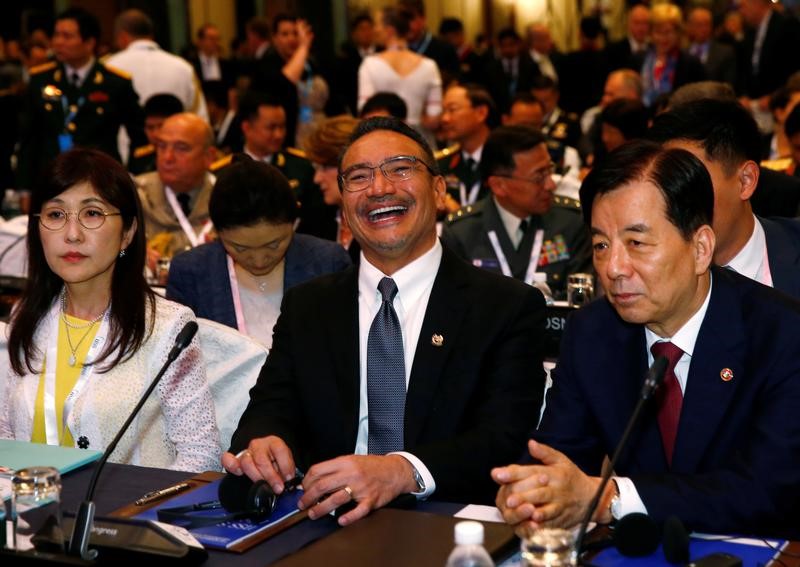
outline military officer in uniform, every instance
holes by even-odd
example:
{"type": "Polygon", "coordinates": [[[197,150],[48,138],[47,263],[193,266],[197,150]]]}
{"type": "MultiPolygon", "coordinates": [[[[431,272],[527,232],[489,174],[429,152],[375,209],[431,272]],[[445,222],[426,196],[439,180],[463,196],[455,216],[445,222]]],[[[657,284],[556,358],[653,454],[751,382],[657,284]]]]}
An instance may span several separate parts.
{"type": "MultiPolygon", "coordinates": [[[[337,233],[336,215],[338,207],[325,204],[320,188],[313,180],[315,171],[304,152],[297,148],[283,148],[286,137],[286,113],[279,100],[264,94],[252,92],[242,98],[239,107],[239,113],[242,121],[241,127],[244,138],[243,152],[255,160],[271,164],[276,167],[287,177],[300,205],[299,225],[296,231],[335,241],[337,233]]],[[[220,170],[231,162],[231,156],[227,156],[212,165],[212,171],[220,170]]]]}
{"type": "Polygon", "coordinates": [[[555,185],[551,177],[554,167],[543,135],[537,130],[523,126],[503,126],[493,131],[484,147],[481,171],[484,183],[492,192],[486,198],[449,216],[442,233],[442,241],[464,259],[480,267],[532,283],[534,273],[538,271],[547,273],[547,282],[557,299],[565,297],[567,274],[590,271],[591,267],[590,241],[582,221],[579,202],[570,198],[554,196],[555,185]]]}
{"type": "Polygon", "coordinates": [[[120,126],[124,125],[133,148],[147,144],[143,128],[143,114],[129,76],[123,72],[105,66],[94,58],[94,51],[101,31],[95,17],[80,8],[71,8],[60,14],[56,20],[52,44],[57,60],[32,68],[28,90],[18,173],[18,186],[31,187],[37,172],[43,170],[46,164],[58,154],[74,146],[95,147],[118,159],[117,136],[120,126]]]}
{"type": "Polygon", "coordinates": [[[551,78],[543,75],[535,79],[531,91],[534,96],[542,102],[545,113],[542,131],[547,137],[566,146],[577,148],[580,142],[581,130],[578,116],[574,113],[567,113],[558,106],[560,94],[558,84],[551,78]]]}
{"type": "Polygon", "coordinates": [[[480,166],[482,150],[496,118],[496,109],[489,93],[480,86],[453,84],[444,93],[441,118],[442,132],[446,139],[453,144],[435,154],[441,173],[445,179],[447,187],[446,209],[452,212],[463,206],[471,205],[484,196],[486,192],[481,183],[480,166]]]}

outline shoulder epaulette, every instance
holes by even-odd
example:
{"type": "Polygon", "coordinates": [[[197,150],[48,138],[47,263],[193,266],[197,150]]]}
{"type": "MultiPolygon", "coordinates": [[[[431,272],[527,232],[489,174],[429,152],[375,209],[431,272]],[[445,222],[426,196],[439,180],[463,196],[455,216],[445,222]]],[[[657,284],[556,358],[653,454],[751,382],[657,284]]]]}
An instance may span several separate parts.
{"type": "Polygon", "coordinates": [[[233,155],[231,154],[219,159],[211,164],[209,168],[210,171],[215,172],[232,163],[233,155]]]}
{"type": "Polygon", "coordinates": [[[308,159],[306,152],[300,149],[292,147],[288,147],[284,150],[290,154],[304,159],[308,159]]]}
{"type": "Polygon", "coordinates": [[[452,145],[434,152],[434,157],[437,161],[448,157],[461,150],[460,143],[456,143],[452,145]]]}
{"type": "Polygon", "coordinates": [[[53,61],[45,63],[32,67],[29,71],[29,75],[33,75],[48,71],[53,69],[57,66],[57,62],[53,61]]]}
{"type": "Polygon", "coordinates": [[[467,205],[454,212],[447,215],[446,220],[448,223],[452,223],[462,219],[467,218],[477,213],[478,209],[471,205],[467,205]]]}
{"type": "Polygon", "coordinates": [[[576,210],[581,210],[581,204],[579,200],[573,198],[560,195],[554,195],[554,204],[566,208],[576,210]]]}
{"type": "Polygon", "coordinates": [[[141,158],[154,153],[155,149],[154,145],[149,144],[147,145],[138,147],[134,150],[133,155],[134,158],[141,158]]]}
{"type": "Polygon", "coordinates": [[[760,165],[765,168],[776,171],[786,171],[790,167],[793,162],[791,156],[786,158],[782,158],[770,160],[765,160],[761,161],[760,165]]]}
{"type": "Polygon", "coordinates": [[[127,80],[131,80],[132,76],[131,74],[127,72],[112,66],[104,65],[104,68],[109,72],[127,80]]]}

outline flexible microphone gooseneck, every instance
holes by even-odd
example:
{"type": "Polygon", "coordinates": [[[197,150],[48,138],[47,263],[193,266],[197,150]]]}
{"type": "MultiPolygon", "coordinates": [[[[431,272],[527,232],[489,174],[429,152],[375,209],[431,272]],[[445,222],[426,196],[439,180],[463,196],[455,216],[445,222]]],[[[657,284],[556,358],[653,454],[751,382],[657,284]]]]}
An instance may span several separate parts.
{"type": "Polygon", "coordinates": [[[590,522],[613,472],[619,458],[638,420],[646,402],[652,397],[658,387],[663,381],[668,363],[667,357],[660,356],[655,359],[653,364],[647,371],[639,398],[623,433],[616,447],[609,464],[601,478],[601,482],[587,509],[579,530],[575,545],[576,553],[580,555],[581,548],[590,522]]]}
{"type": "Polygon", "coordinates": [[[92,501],[98,478],[107,461],[116,448],[119,442],[171,364],[177,359],[180,354],[191,342],[198,329],[198,324],[194,321],[190,321],[185,325],[177,336],[173,347],[169,353],[167,359],[150,385],[144,393],[112,441],[106,449],[96,467],[90,481],[85,500],[80,505],[74,523],[67,551],[68,555],[79,557],[85,560],[94,560],[97,556],[97,551],[88,549],[89,541],[96,507],[92,501]]]}

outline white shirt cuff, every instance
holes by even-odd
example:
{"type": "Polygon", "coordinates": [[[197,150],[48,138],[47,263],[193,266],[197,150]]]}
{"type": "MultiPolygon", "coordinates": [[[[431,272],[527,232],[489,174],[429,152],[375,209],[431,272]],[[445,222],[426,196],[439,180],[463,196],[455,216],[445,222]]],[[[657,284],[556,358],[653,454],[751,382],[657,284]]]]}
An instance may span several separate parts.
{"type": "Polygon", "coordinates": [[[415,496],[418,500],[426,499],[433,494],[436,488],[436,483],[431,473],[421,460],[411,453],[400,451],[398,452],[388,453],[399,455],[406,459],[415,468],[422,478],[425,487],[425,491],[417,492],[410,493],[415,496]]]}
{"type": "Polygon", "coordinates": [[[629,477],[615,477],[612,478],[616,483],[619,490],[620,504],[620,509],[621,517],[633,513],[642,513],[647,514],[647,510],[639,495],[634,483],[629,477]]]}

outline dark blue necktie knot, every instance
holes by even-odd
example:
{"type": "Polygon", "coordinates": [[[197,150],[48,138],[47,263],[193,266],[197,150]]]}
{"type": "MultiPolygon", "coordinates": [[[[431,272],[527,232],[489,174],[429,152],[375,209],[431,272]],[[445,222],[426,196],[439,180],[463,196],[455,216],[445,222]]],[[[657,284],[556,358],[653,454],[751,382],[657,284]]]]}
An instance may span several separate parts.
{"type": "Polygon", "coordinates": [[[378,285],[378,289],[381,294],[383,302],[387,301],[392,302],[398,291],[397,286],[393,279],[388,277],[383,277],[378,285]]]}

